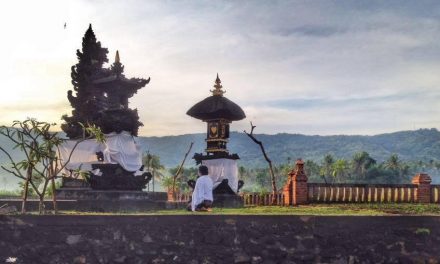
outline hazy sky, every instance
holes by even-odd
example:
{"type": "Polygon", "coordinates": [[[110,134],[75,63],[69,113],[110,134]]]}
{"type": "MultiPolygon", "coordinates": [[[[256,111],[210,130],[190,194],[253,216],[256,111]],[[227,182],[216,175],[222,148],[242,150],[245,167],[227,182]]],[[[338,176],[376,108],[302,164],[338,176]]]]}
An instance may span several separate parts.
{"type": "Polygon", "coordinates": [[[109,49],[109,60],[113,61],[115,50],[119,50],[127,77],[151,77],[151,82],[131,99],[131,107],[138,108],[141,120],[145,125],[140,131],[141,136],[172,135],[205,131],[205,124],[184,114],[191,106],[209,95],[217,71],[227,92],[225,96],[242,106],[247,116],[246,120],[233,123],[232,130],[240,131],[249,127],[250,119],[257,125],[255,133],[354,134],[370,134],[440,126],[440,2],[434,1],[135,1],[6,1],[1,3],[0,12],[1,41],[0,84],[0,124],[9,124],[15,119],[23,119],[28,116],[59,123],[61,115],[71,111],[66,94],[72,87],[70,83],[70,67],[77,62],[76,49],[80,48],[83,34],[91,22],[98,40],[109,49]]]}

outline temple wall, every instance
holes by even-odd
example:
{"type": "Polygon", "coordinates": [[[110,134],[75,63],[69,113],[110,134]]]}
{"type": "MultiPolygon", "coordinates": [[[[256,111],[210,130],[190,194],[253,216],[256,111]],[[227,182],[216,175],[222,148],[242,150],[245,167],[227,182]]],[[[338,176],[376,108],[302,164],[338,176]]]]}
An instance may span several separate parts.
{"type": "Polygon", "coordinates": [[[253,263],[355,263],[363,261],[374,263],[382,262],[389,263],[437,263],[440,250],[440,217],[328,217],[302,216],[236,216],[200,215],[178,216],[107,216],[64,216],[0,216],[0,262],[2,263],[9,257],[17,257],[16,263],[253,263]]]}

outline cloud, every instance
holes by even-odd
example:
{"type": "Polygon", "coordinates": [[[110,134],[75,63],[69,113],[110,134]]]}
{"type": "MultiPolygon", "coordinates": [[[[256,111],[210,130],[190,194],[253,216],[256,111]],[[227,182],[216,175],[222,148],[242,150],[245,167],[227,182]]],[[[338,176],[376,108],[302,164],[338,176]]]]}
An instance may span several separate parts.
{"type": "MultiPolygon", "coordinates": [[[[33,7],[34,12],[21,13],[20,3],[12,3],[8,11],[3,10],[0,18],[9,40],[0,44],[0,48],[8,51],[0,70],[5,75],[0,82],[1,89],[14,88],[14,92],[0,99],[0,107],[6,112],[28,114],[32,110],[41,110],[41,117],[57,121],[62,114],[69,111],[66,92],[70,88],[70,66],[76,63],[75,50],[81,46],[81,39],[90,22],[104,47],[108,47],[110,62],[118,48],[127,76],[151,78],[151,82],[129,101],[137,109],[145,127],[140,129],[142,135],[160,135],[204,132],[204,124],[184,115],[190,107],[210,94],[215,76],[219,72],[228,98],[245,108],[248,119],[233,124],[232,129],[241,130],[247,128],[249,119],[257,120],[260,133],[295,132],[321,134],[344,133],[378,133],[412,128],[416,126],[434,126],[438,123],[440,67],[440,6],[434,1],[306,1],[239,1],[182,1],[178,2],[133,0],[129,1],[77,1],[64,4],[53,1],[42,1],[33,7]],[[15,27],[6,27],[12,20],[15,27]],[[61,27],[67,21],[67,30],[61,27]]],[[[9,119],[6,113],[1,120],[9,119]]]]}

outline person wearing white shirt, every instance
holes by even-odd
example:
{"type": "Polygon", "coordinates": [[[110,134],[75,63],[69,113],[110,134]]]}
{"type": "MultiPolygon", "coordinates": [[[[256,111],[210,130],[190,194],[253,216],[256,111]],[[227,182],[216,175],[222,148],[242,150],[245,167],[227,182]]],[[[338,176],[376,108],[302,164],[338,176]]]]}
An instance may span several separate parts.
{"type": "Polygon", "coordinates": [[[196,182],[194,190],[192,195],[191,206],[191,211],[210,211],[212,206],[213,200],[213,182],[211,178],[208,174],[208,166],[201,165],[198,170],[199,177],[196,182]]]}

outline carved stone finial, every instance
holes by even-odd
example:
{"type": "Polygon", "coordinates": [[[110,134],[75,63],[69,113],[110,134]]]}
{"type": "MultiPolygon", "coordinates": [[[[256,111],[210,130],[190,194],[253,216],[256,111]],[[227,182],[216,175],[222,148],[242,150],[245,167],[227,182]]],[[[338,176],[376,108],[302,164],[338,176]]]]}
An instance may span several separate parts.
{"type": "Polygon", "coordinates": [[[120,59],[119,52],[117,49],[115,57],[115,63],[120,63],[120,59]]]}
{"type": "Polygon", "coordinates": [[[295,167],[289,174],[290,178],[291,176],[294,181],[307,181],[307,177],[304,170],[304,162],[302,159],[298,159],[296,162],[296,166],[295,167]]]}
{"type": "Polygon", "coordinates": [[[222,90],[221,80],[219,78],[218,72],[217,75],[215,82],[215,85],[212,87],[216,88],[213,90],[209,90],[211,91],[213,95],[219,96],[223,96],[223,94],[227,91],[222,90]]]}
{"type": "Polygon", "coordinates": [[[111,67],[112,71],[118,76],[121,76],[124,70],[124,66],[120,63],[120,59],[119,52],[118,50],[116,51],[115,60],[112,66],[111,67]]]}

